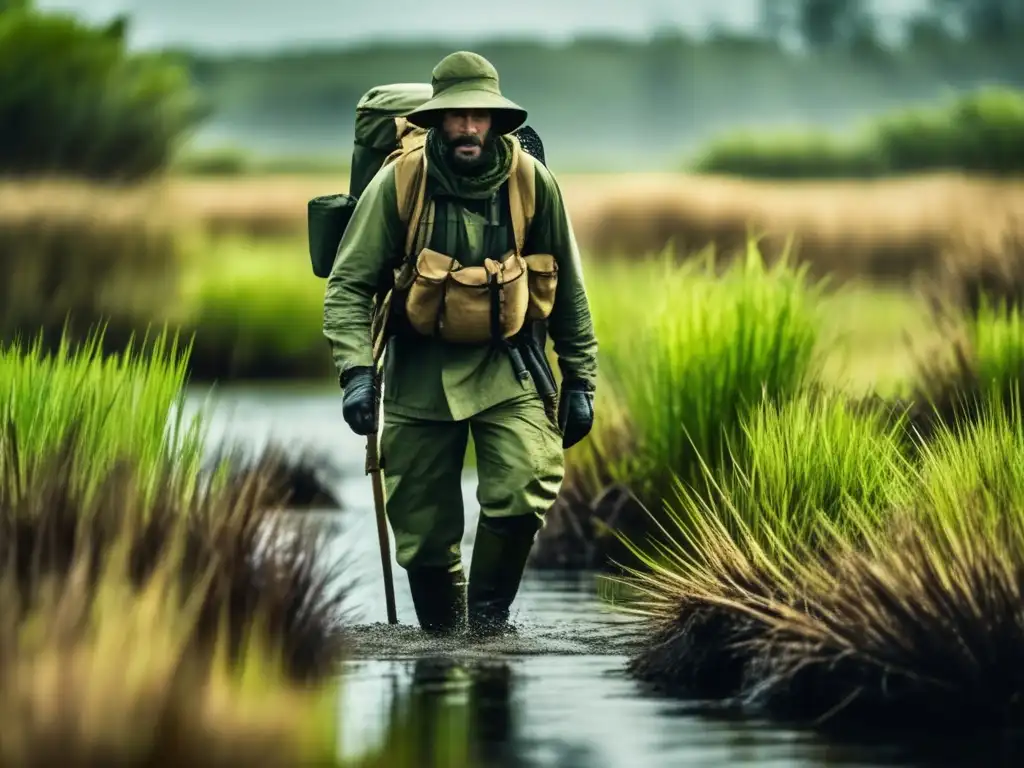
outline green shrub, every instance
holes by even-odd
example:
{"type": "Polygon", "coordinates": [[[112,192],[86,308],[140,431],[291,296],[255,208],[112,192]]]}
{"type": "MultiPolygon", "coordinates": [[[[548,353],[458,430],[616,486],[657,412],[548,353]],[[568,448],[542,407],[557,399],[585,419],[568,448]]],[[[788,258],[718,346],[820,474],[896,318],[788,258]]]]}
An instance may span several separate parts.
{"type": "Polygon", "coordinates": [[[330,351],[322,330],[324,283],[310,275],[300,247],[292,240],[256,243],[241,238],[222,240],[216,247],[216,259],[211,261],[207,248],[197,249],[186,286],[180,318],[181,326],[195,337],[190,360],[191,376],[205,380],[310,378],[335,377],[330,351]]]}
{"type": "Polygon", "coordinates": [[[0,14],[0,172],[10,175],[59,174],[118,180],[139,179],[164,168],[177,148],[179,141],[196,123],[201,114],[189,85],[187,71],[158,54],[128,54],[123,38],[123,21],[119,21],[107,28],[91,28],[70,17],[13,10],[0,14]]]}
{"type": "Polygon", "coordinates": [[[204,150],[196,150],[185,152],[176,159],[175,166],[176,170],[186,174],[198,176],[236,176],[246,174],[252,170],[252,161],[249,155],[245,150],[235,147],[221,147],[204,150]]]}
{"type": "Polygon", "coordinates": [[[746,132],[727,136],[713,142],[695,159],[694,170],[704,173],[720,173],[764,178],[865,177],[936,170],[954,170],[1001,175],[1024,173],[1024,92],[1012,89],[988,88],[964,95],[942,105],[910,109],[870,121],[851,138],[843,140],[815,131],[802,134],[779,134],[746,132]]]}
{"type": "Polygon", "coordinates": [[[992,88],[961,97],[942,107],[915,109],[879,119],[871,128],[870,141],[880,155],[883,167],[890,173],[909,173],[935,169],[968,171],[999,175],[1024,173],[1024,91],[992,88]]]}
{"type": "Polygon", "coordinates": [[[763,132],[744,132],[727,135],[713,142],[698,158],[695,168],[698,172],[747,176],[760,178],[872,177],[883,171],[882,158],[872,152],[870,147],[856,141],[841,141],[824,133],[767,134],[763,132]]]}

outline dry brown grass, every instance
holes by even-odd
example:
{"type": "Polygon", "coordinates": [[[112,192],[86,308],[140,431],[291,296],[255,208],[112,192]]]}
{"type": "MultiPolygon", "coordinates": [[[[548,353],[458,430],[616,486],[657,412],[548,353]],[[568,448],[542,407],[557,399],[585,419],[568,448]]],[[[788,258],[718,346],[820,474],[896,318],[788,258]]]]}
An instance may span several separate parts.
{"type": "MultiPolygon", "coordinates": [[[[986,180],[949,173],[887,180],[773,182],[672,174],[564,175],[559,181],[582,248],[594,256],[618,252],[633,258],[663,248],[670,240],[687,253],[712,243],[723,253],[743,245],[749,231],[763,235],[762,250],[770,258],[779,253],[789,235],[795,236],[799,257],[812,263],[815,272],[888,281],[903,286],[922,278],[971,305],[980,287],[1006,297],[1024,294],[1024,182],[986,180]]],[[[233,234],[256,238],[305,239],[307,200],[318,195],[346,189],[345,175],[272,175],[245,177],[174,177],[136,189],[116,191],[56,181],[0,183],[0,328],[58,328],[69,311],[82,318],[110,317],[115,326],[123,314],[125,327],[138,326],[132,316],[159,321],[176,297],[173,287],[183,239],[195,234],[233,234]]]]}
{"type": "Polygon", "coordinates": [[[770,182],[711,177],[623,179],[600,200],[576,215],[581,241],[586,247],[629,253],[657,250],[674,238],[676,246],[690,252],[713,243],[720,252],[742,247],[749,231],[765,236],[761,244],[767,256],[778,255],[789,235],[795,236],[798,255],[813,264],[816,272],[830,272],[842,278],[857,276],[897,280],[940,273],[948,262],[969,263],[978,255],[977,245],[1006,230],[1016,218],[1024,216],[1024,182],[984,180],[950,173],[885,180],[770,182]]]}
{"type": "MultiPolygon", "coordinates": [[[[105,766],[226,768],[241,765],[275,768],[305,764],[330,764],[330,729],[324,718],[329,696],[336,695],[330,686],[297,686],[280,676],[278,668],[256,655],[250,656],[250,678],[257,672],[263,679],[255,686],[219,660],[211,662],[181,640],[191,629],[192,615],[181,607],[166,572],[159,572],[140,589],[130,588],[124,575],[113,568],[97,591],[75,578],[50,583],[26,623],[5,622],[0,638],[0,672],[5,682],[0,694],[0,765],[4,768],[42,768],[55,765],[82,768],[105,766]]],[[[4,591],[0,604],[16,611],[21,607],[4,591]]],[[[162,568],[172,572],[173,562],[162,568]]]]}
{"type": "Polygon", "coordinates": [[[58,332],[69,312],[73,321],[91,322],[101,315],[111,321],[111,337],[117,339],[139,313],[152,319],[172,296],[180,251],[178,223],[156,188],[144,187],[128,189],[103,188],[79,183],[52,181],[0,183],[0,333],[6,334],[27,328],[58,332]]]}
{"type": "Polygon", "coordinates": [[[255,237],[305,236],[308,200],[319,195],[347,192],[348,180],[344,175],[336,179],[321,175],[297,176],[273,175],[245,177],[180,177],[169,180],[165,188],[169,205],[181,219],[213,235],[237,234],[255,237]]]}
{"type": "MultiPolygon", "coordinates": [[[[558,178],[582,247],[591,252],[617,251],[631,255],[662,249],[670,239],[687,252],[714,243],[721,252],[742,246],[749,231],[763,234],[767,255],[777,254],[791,233],[796,239],[798,252],[820,269],[842,277],[859,276],[901,280],[915,274],[935,275],[950,260],[969,263],[982,242],[1005,230],[1016,216],[1024,220],[1024,182],[988,180],[956,174],[936,174],[884,180],[771,182],[707,176],[682,176],[674,174],[564,175],[558,178]]],[[[272,176],[241,178],[178,178],[168,182],[171,205],[182,217],[213,233],[234,232],[256,236],[305,234],[307,199],[320,194],[345,191],[348,179],[319,176],[272,176]]]]}

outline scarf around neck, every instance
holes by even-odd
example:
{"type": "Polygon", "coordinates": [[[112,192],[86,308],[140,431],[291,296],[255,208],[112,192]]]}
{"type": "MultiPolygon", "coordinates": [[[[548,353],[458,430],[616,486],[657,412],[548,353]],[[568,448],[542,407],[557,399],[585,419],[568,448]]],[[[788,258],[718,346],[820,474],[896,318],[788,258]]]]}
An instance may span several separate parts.
{"type": "Polygon", "coordinates": [[[445,155],[446,147],[435,129],[431,129],[427,137],[426,144],[429,175],[436,180],[442,192],[448,195],[469,199],[485,199],[490,197],[509,176],[513,157],[512,141],[506,136],[502,135],[497,137],[493,145],[494,154],[489,167],[476,176],[466,176],[455,172],[450,168],[445,155]]]}

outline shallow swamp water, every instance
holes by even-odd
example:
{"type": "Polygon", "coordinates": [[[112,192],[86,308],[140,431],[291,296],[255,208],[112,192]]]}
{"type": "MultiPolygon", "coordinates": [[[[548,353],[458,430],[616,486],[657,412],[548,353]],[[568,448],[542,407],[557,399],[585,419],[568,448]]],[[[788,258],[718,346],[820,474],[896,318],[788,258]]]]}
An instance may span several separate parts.
{"type": "MultiPolygon", "coordinates": [[[[221,438],[254,449],[271,439],[290,450],[328,451],[340,473],[337,491],[345,509],[308,512],[322,523],[345,562],[345,580],[352,583],[347,601],[356,618],[356,660],[346,662],[340,752],[353,755],[383,739],[395,706],[416,707],[429,720],[445,722],[440,745],[424,731],[422,750],[444,748],[451,754],[472,753],[486,766],[586,768],[744,765],[773,766],[1022,765],[1024,758],[978,754],[977,745],[954,744],[894,747],[879,743],[836,744],[804,730],[717,714],[710,707],[663,698],[639,686],[623,673],[630,645],[624,621],[602,605],[597,578],[591,574],[550,574],[528,570],[512,611],[520,633],[513,639],[466,644],[425,639],[417,629],[404,571],[393,564],[400,627],[387,627],[381,568],[369,478],[363,474],[364,440],[349,432],[341,416],[341,397],[332,389],[197,387],[189,395],[189,411],[209,398],[209,436],[214,444],[221,438]]],[[[464,485],[467,513],[464,559],[468,566],[476,520],[474,472],[466,471],[464,485]]]]}

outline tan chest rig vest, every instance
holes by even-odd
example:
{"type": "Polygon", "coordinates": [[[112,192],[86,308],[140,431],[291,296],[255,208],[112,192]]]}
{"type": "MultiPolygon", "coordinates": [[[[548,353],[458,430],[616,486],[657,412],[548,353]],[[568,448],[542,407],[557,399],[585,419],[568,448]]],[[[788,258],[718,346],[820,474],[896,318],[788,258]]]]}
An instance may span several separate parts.
{"type": "MultiPolygon", "coordinates": [[[[497,260],[488,257],[481,266],[463,266],[457,259],[428,247],[434,231],[435,204],[426,195],[427,173],[423,134],[414,134],[409,142],[385,161],[394,164],[399,216],[407,228],[403,259],[394,270],[394,287],[385,295],[375,315],[373,331],[375,360],[381,358],[387,335],[385,327],[392,312],[401,310],[412,329],[421,335],[459,344],[478,344],[503,341],[519,333],[527,322],[547,319],[553,308],[557,283],[557,262],[552,254],[523,254],[527,236],[535,211],[535,162],[513,136],[513,159],[507,183],[514,247],[497,260]]],[[[490,220],[495,223],[499,210],[492,200],[490,220]]],[[[450,216],[447,222],[450,244],[454,221],[450,216]]]]}

